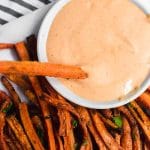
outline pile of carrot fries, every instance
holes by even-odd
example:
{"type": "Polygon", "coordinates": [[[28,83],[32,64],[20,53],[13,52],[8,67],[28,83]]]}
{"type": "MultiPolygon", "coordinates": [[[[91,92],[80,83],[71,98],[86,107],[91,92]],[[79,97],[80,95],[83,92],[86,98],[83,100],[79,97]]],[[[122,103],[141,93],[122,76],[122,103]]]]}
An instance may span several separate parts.
{"type": "Polygon", "coordinates": [[[75,150],[142,150],[150,150],[150,88],[146,91],[136,100],[126,105],[114,109],[96,110],[88,109],[69,102],[61,96],[54,90],[43,76],[47,75],[56,77],[80,79],[86,78],[87,74],[82,71],[79,67],[73,66],[55,65],[37,62],[36,47],[36,39],[34,35],[29,36],[25,42],[21,42],[14,44],[5,44],[7,43],[0,44],[0,49],[11,48],[15,51],[19,59],[14,62],[0,62],[0,72],[3,73],[1,79],[1,83],[5,86],[7,93],[0,91],[0,150],[75,150]],[[18,95],[18,91],[14,87],[15,83],[21,90],[28,100],[28,103],[23,102],[24,99],[18,95]],[[47,71],[43,69],[44,65],[51,67],[47,71]],[[40,67],[37,72],[36,67],[40,67]],[[73,69],[75,73],[71,74],[73,69]],[[31,69],[30,64],[34,67],[31,69]]]}

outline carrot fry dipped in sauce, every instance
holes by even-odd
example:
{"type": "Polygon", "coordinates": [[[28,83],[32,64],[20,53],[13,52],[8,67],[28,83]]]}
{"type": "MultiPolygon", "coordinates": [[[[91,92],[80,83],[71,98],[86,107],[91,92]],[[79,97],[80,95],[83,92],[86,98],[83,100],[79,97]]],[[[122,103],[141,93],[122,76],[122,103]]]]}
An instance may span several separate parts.
{"type": "Polygon", "coordinates": [[[44,63],[28,61],[20,61],[22,62],[16,61],[0,61],[0,73],[9,74],[18,74],[22,75],[37,76],[46,76],[55,77],[71,79],[83,79],[87,78],[87,74],[79,67],[75,66],[67,65],[56,64],[44,63]]]}

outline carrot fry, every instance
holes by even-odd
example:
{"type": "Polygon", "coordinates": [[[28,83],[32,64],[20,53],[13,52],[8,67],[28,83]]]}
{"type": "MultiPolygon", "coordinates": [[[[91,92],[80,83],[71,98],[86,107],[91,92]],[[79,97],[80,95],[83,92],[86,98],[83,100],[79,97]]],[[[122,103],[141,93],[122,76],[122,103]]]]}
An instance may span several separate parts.
{"type": "Polygon", "coordinates": [[[117,133],[115,135],[115,139],[118,144],[120,145],[121,135],[117,133]]]}
{"type": "Polygon", "coordinates": [[[19,106],[20,117],[26,133],[29,139],[32,144],[33,147],[37,150],[44,150],[44,148],[42,144],[41,143],[40,139],[39,139],[37,134],[36,133],[31,121],[29,115],[27,105],[24,103],[20,103],[19,106]]]}
{"type": "Polygon", "coordinates": [[[26,51],[26,47],[24,42],[18,42],[20,43],[16,43],[15,46],[16,50],[18,55],[21,60],[29,60],[30,59],[28,55],[28,52],[26,51]]]}
{"type": "Polygon", "coordinates": [[[150,141],[150,127],[145,125],[142,120],[138,117],[138,115],[132,107],[133,106],[128,106],[131,112],[137,121],[144,132],[144,133],[149,141],[150,141]]]}
{"type": "Polygon", "coordinates": [[[49,145],[49,149],[52,150],[56,149],[56,145],[55,140],[53,127],[51,119],[49,116],[50,116],[50,113],[47,102],[41,100],[40,103],[41,106],[43,111],[42,110],[43,114],[43,115],[45,119],[45,124],[47,131],[48,141],[49,145]]]}
{"type": "Polygon", "coordinates": [[[67,150],[74,150],[75,144],[75,142],[73,130],[71,122],[71,115],[68,113],[70,112],[64,111],[65,119],[66,119],[65,123],[66,127],[65,125],[66,134],[67,135],[63,136],[64,140],[64,149],[67,150]]]}
{"type": "Polygon", "coordinates": [[[0,109],[1,112],[7,113],[7,110],[10,108],[8,107],[12,105],[11,101],[5,101],[2,105],[0,109]]]}
{"type": "Polygon", "coordinates": [[[40,78],[40,83],[43,83],[41,85],[44,92],[45,92],[49,95],[55,98],[58,98],[58,94],[52,87],[48,82],[46,79],[47,78],[41,77],[40,78]]]}
{"type": "Polygon", "coordinates": [[[133,150],[141,150],[142,144],[139,131],[138,126],[134,126],[133,128],[132,126],[132,136],[133,146],[133,150]]]}
{"type": "Polygon", "coordinates": [[[5,87],[9,92],[12,98],[14,104],[17,109],[19,105],[19,104],[21,101],[17,93],[11,84],[6,78],[7,77],[2,76],[1,79],[1,81],[5,87]]]}
{"type": "Polygon", "coordinates": [[[18,141],[19,141],[23,148],[28,150],[32,150],[32,148],[25,133],[24,132],[23,128],[22,127],[19,123],[17,119],[13,116],[9,116],[11,117],[6,118],[6,120],[9,126],[14,133],[18,141]]]}
{"type": "Polygon", "coordinates": [[[14,44],[10,43],[0,43],[0,51],[2,49],[6,49],[11,48],[9,49],[14,48],[14,44]]]}
{"type": "Polygon", "coordinates": [[[113,116],[112,113],[111,109],[104,109],[102,110],[101,111],[101,112],[106,118],[111,119],[112,119],[113,116]]]}
{"type": "Polygon", "coordinates": [[[45,100],[50,104],[53,106],[55,106],[57,108],[63,109],[69,111],[70,112],[79,118],[79,114],[76,112],[75,108],[62,97],[59,96],[59,98],[54,98],[45,93],[43,93],[44,100],[45,100]]]}
{"type": "Polygon", "coordinates": [[[137,100],[138,103],[146,108],[150,110],[150,94],[145,92],[145,93],[142,94],[137,100]]]}
{"type": "Polygon", "coordinates": [[[136,121],[128,109],[124,106],[121,106],[116,109],[119,111],[126,116],[126,117],[130,122],[132,126],[136,125],[136,121]]]}
{"type": "Polygon", "coordinates": [[[132,141],[131,132],[131,128],[126,118],[124,116],[123,119],[123,134],[121,140],[121,146],[126,150],[132,150],[132,141]]]}
{"type": "Polygon", "coordinates": [[[146,126],[150,127],[150,119],[149,118],[143,111],[135,101],[131,102],[131,107],[132,107],[136,110],[143,121],[146,126]]]}
{"type": "Polygon", "coordinates": [[[66,136],[65,127],[66,126],[65,123],[66,117],[65,119],[64,110],[63,109],[59,109],[58,108],[57,113],[59,120],[59,134],[58,132],[59,136],[66,136]]]}
{"type": "Polygon", "coordinates": [[[56,134],[57,144],[56,143],[57,149],[61,150],[64,150],[64,148],[61,138],[58,134],[56,134]]]}
{"type": "Polygon", "coordinates": [[[23,89],[30,89],[29,82],[28,84],[27,77],[23,76],[16,74],[18,75],[14,74],[8,74],[6,75],[5,75],[9,80],[13,82],[19,86],[23,89]]]}
{"type": "Polygon", "coordinates": [[[21,145],[17,139],[13,132],[10,128],[9,126],[7,129],[7,133],[8,137],[12,140],[17,150],[22,150],[23,149],[21,145]]]}
{"type": "Polygon", "coordinates": [[[0,111],[6,113],[10,110],[12,105],[13,105],[10,98],[5,92],[1,91],[0,92],[0,98],[2,101],[1,108],[0,106],[0,111]]]}
{"type": "Polygon", "coordinates": [[[89,150],[93,149],[93,147],[90,135],[87,128],[85,124],[84,125],[82,121],[80,124],[80,126],[82,122],[83,126],[82,124],[83,136],[83,140],[81,145],[80,150],[86,150],[84,149],[89,150]]]}
{"type": "Polygon", "coordinates": [[[1,112],[0,113],[0,148],[3,150],[9,150],[9,149],[6,143],[4,134],[5,120],[5,114],[1,112]]]}
{"type": "MultiPolygon", "coordinates": [[[[33,92],[30,85],[29,86],[30,82],[29,84],[27,80],[24,76],[16,75],[18,76],[14,75],[10,74],[12,75],[6,75],[7,78],[18,85],[22,90],[29,100],[34,104],[38,106],[37,98],[33,92]]],[[[32,78],[34,77],[29,77],[32,78]]]]}
{"type": "Polygon", "coordinates": [[[96,130],[95,125],[94,127],[92,120],[91,122],[91,118],[87,109],[83,108],[84,107],[77,106],[76,109],[79,114],[80,114],[80,118],[84,123],[85,121],[86,125],[88,128],[90,132],[93,136],[97,144],[99,149],[106,150],[107,149],[105,144],[100,136],[96,130]]]}
{"type": "MultiPolygon", "coordinates": [[[[17,150],[15,149],[19,150],[17,148],[13,142],[11,138],[9,138],[6,134],[5,136],[6,142],[9,148],[9,149],[13,150],[17,150]]],[[[20,148],[20,150],[21,150],[21,149],[20,148]]]]}
{"type": "Polygon", "coordinates": [[[100,118],[98,112],[94,111],[90,111],[91,116],[97,130],[99,134],[99,136],[100,134],[105,143],[108,148],[112,150],[117,150],[122,149],[115,140],[109,133],[105,127],[104,124],[100,118]]]}
{"type": "Polygon", "coordinates": [[[39,116],[36,115],[31,118],[32,122],[33,125],[43,145],[44,145],[45,138],[44,140],[45,133],[43,125],[41,120],[39,116]]]}
{"type": "Polygon", "coordinates": [[[83,79],[87,78],[87,75],[80,67],[68,65],[54,64],[46,63],[26,61],[20,61],[22,62],[14,61],[0,61],[0,73],[9,74],[18,74],[22,75],[37,76],[47,76],[54,77],[76,79],[83,79]]]}
{"type": "Polygon", "coordinates": [[[118,129],[119,128],[115,123],[110,120],[106,118],[102,115],[99,113],[100,118],[101,118],[105,125],[106,125],[114,129],[118,129]]]}

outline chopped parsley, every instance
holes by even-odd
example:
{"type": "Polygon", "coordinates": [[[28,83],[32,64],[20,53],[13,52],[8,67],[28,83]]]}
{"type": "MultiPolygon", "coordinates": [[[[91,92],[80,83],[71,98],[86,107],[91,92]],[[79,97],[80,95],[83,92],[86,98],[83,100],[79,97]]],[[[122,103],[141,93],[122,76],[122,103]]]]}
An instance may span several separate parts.
{"type": "Polygon", "coordinates": [[[73,120],[72,122],[73,128],[76,128],[78,125],[78,121],[77,120],[73,120]]]}
{"type": "Polygon", "coordinates": [[[13,107],[13,103],[11,101],[9,105],[8,106],[8,107],[5,108],[1,111],[7,114],[12,108],[13,107]]]}
{"type": "Polygon", "coordinates": [[[115,116],[117,117],[113,117],[113,120],[116,125],[120,128],[121,128],[123,123],[122,118],[121,116],[115,116]]]}

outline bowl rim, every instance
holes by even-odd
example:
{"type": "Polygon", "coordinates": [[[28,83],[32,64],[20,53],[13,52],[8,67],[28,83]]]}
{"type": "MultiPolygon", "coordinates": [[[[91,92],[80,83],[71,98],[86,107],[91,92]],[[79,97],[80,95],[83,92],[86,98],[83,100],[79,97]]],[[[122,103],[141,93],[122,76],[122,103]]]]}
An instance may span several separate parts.
{"type": "MultiPolygon", "coordinates": [[[[103,102],[94,101],[83,98],[82,98],[74,93],[69,89],[62,84],[58,79],[51,77],[46,77],[46,78],[51,85],[55,90],[69,101],[79,105],[82,106],[94,109],[105,109],[118,107],[126,104],[137,98],[139,96],[150,86],[150,74],[149,72],[148,76],[138,89],[134,90],[125,96],[123,99],[119,100],[115,100],[103,102]]],[[[71,1],[72,0],[60,0],[56,2],[48,12],[44,19],[42,23],[38,34],[37,45],[37,50],[38,60],[41,62],[48,62],[47,54],[46,50],[46,46],[47,38],[50,28],[57,14],[67,3],[71,1]]]]}

